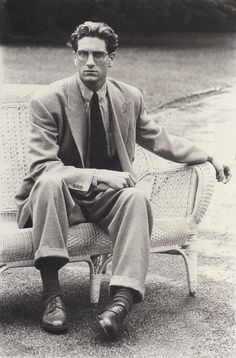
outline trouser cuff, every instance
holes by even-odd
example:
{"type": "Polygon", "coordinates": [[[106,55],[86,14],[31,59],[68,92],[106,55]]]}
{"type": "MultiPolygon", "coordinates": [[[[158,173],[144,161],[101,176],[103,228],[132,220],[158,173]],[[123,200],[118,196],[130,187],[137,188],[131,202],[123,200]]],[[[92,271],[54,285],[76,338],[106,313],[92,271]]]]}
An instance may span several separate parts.
{"type": "Polygon", "coordinates": [[[129,277],[125,276],[114,275],[111,279],[109,289],[110,295],[112,299],[117,290],[117,286],[129,288],[135,291],[134,299],[134,303],[138,303],[142,301],[143,301],[145,292],[145,286],[139,281],[129,277]]]}
{"type": "Polygon", "coordinates": [[[58,269],[59,269],[69,262],[69,257],[68,253],[66,249],[53,248],[45,247],[46,248],[41,248],[35,252],[34,265],[37,269],[40,269],[40,261],[45,258],[53,258],[57,259],[57,265],[58,269]]]}

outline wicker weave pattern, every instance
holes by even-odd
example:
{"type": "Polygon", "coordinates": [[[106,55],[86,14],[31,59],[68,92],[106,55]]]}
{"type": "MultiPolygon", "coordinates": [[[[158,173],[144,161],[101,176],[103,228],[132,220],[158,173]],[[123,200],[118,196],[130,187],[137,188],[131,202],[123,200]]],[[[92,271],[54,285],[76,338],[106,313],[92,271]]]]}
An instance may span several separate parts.
{"type": "Polygon", "coordinates": [[[136,145],[135,152],[135,154],[134,167],[137,174],[138,178],[140,177],[152,168],[152,164],[150,160],[150,156],[149,152],[145,150],[138,145],[136,145]]]}
{"type": "Polygon", "coordinates": [[[178,245],[184,244],[188,239],[191,232],[190,227],[189,221],[185,218],[161,218],[163,219],[154,218],[154,223],[151,241],[151,247],[178,245]]]}
{"type": "Polygon", "coordinates": [[[161,173],[157,171],[154,174],[155,177],[151,200],[154,211],[158,217],[165,217],[172,216],[185,217],[187,214],[187,206],[189,202],[189,195],[191,180],[193,173],[193,167],[181,167],[178,169],[173,169],[167,170],[161,173]]]}
{"type": "MultiPolygon", "coordinates": [[[[70,228],[67,243],[68,252],[71,257],[75,256],[96,255],[111,252],[110,240],[108,235],[104,234],[102,231],[97,225],[89,223],[82,223],[84,224],[76,225],[70,228]]],[[[33,260],[34,254],[32,235],[32,229],[22,229],[20,230],[16,228],[15,222],[12,222],[11,225],[1,225],[0,255],[0,262],[22,261],[27,260],[33,260]]]]}
{"type": "Polygon", "coordinates": [[[0,150],[0,162],[2,166],[0,178],[0,211],[6,210],[11,210],[16,208],[14,200],[14,196],[21,184],[22,179],[26,174],[28,170],[27,145],[28,125],[28,106],[29,100],[33,92],[41,86],[37,86],[5,85],[0,98],[0,123],[1,127],[0,150]]]}
{"type": "Polygon", "coordinates": [[[0,251],[1,253],[0,258],[0,262],[4,263],[14,261],[20,261],[29,260],[34,258],[34,253],[32,239],[32,229],[25,229],[21,230],[17,229],[13,229],[11,230],[8,226],[8,230],[2,230],[1,235],[1,242],[0,251]]]}
{"type": "Polygon", "coordinates": [[[68,251],[70,256],[77,255],[81,255],[81,253],[84,255],[88,254],[92,255],[96,255],[111,252],[111,242],[109,236],[102,231],[96,224],[88,223],[84,223],[82,224],[76,225],[70,228],[67,243],[68,251]]]}
{"type": "MultiPolygon", "coordinates": [[[[108,234],[105,234],[96,224],[88,223],[83,223],[70,228],[67,241],[68,252],[70,257],[76,256],[93,255],[103,254],[112,252],[111,242],[108,234]]],[[[33,260],[34,254],[32,235],[32,229],[23,229],[19,230],[16,226],[16,222],[7,222],[6,225],[1,224],[0,257],[0,262],[22,261],[27,260],[33,260]]],[[[179,219],[173,218],[172,220],[168,219],[157,219],[154,224],[153,234],[151,241],[151,247],[179,244],[184,243],[189,236],[189,226],[188,221],[184,218],[179,219]]]]}
{"type": "Polygon", "coordinates": [[[198,175],[199,180],[197,193],[196,197],[196,201],[195,208],[192,214],[193,221],[197,223],[196,224],[200,223],[203,217],[206,212],[210,202],[216,182],[215,173],[214,167],[208,164],[209,163],[204,163],[204,164],[196,166],[195,165],[195,169],[198,175]]]}

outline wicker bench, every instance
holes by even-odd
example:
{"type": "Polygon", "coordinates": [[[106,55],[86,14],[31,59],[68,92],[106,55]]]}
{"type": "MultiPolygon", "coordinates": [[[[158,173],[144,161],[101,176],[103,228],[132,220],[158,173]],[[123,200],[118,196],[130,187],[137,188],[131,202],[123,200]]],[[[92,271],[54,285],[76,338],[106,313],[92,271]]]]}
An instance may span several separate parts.
{"type": "MultiPolygon", "coordinates": [[[[135,162],[139,177],[147,174],[152,176],[152,187],[144,188],[150,192],[152,206],[155,216],[153,233],[151,240],[151,253],[165,253],[182,255],[186,265],[189,290],[191,296],[195,294],[197,286],[197,227],[207,209],[214,189],[215,181],[214,171],[210,163],[192,166],[179,165],[165,161],[137,146],[135,162]]],[[[34,255],[32,241],[32,229],[18,229],[16,223],[16,208],[14,200],[14,196],[20,184],[28,169],[27,148],[28,118],[28,103],[31,96],[40,86],[36,85],[4,85],[1,92],[0,105],[0,122],[1,126],[0,159],[1,166],[0,181],[0,273],[10,268],[33,266],[33,259],[34,255]]],[[[71,262],[80,261],[87,261],[90,269],[91,289],[90,301],[94,303],[98,302],[102,275],[112,255],[109,237],[96,224],[85,223],[70,227],[68,239],[68,250],[71,262]]]]}

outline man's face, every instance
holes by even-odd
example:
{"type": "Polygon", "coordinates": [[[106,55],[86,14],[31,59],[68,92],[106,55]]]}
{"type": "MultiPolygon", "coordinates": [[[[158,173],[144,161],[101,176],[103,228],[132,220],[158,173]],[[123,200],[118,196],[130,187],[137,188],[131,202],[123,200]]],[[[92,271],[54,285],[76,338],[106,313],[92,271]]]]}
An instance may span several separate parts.
{"type": "Polygon", "coordinates": [[[85,85],[92,90],[97,91],[105,83],[107,74],[108,68],[112,66],[113,61],[115,54],[113,53],[108,55],[107,52],[105,40],[94,37],[84,37],[78,41],[78,49],[76,54],[74,54],[74,61],[80,78],[85,85]],[[103,58],[102,63],[99,58],[100,54],[103,58]],[[85,58],[87,54],[87,59],[85,58]]]}

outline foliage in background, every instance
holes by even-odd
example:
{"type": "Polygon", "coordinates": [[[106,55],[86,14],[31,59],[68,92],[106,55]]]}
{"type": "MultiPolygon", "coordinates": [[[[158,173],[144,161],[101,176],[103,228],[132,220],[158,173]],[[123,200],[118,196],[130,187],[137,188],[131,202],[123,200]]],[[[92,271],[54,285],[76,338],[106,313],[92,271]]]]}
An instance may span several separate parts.
{"type": "Polygon", "coordinates": [[[55,41],[59,43],[64,40],[70,34],[74,27],[88,19],[96,21],[103,21],[114,27],[119,34],[128,37],[151,36],[166,32],[215,32],[236,31],[236,0],[0,0],[1,22],[5,27],[1,29],[6,39],[27,37],[33,40],[40,40],[46,42],[55,41]]]}

